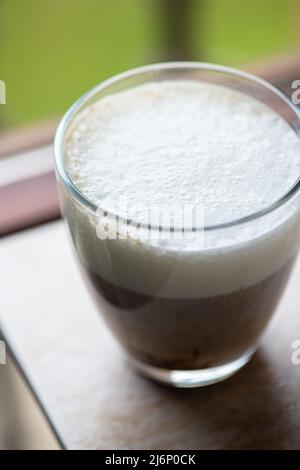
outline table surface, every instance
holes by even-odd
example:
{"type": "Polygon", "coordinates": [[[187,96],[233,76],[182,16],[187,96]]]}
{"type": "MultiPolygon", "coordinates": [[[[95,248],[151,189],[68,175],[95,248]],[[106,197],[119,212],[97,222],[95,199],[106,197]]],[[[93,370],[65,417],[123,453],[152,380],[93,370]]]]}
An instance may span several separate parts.
{"type": "Polygon", "coordinates": [[[226,382],[200,389],[178,390],[155,384],[135,374],[128,366],[119,347],[104,325],[87,292],[76,266],[62,221],[54,222],[2,239],[0,244],[1,328],[20,365],[38,397],[64,446],[71,449],[224,449],[269,448],[292,449],[300,448],[300,365],[294,365],[291,360],[292,350],[291,343],[300,337],[299,296],[300,262],[298,262],[277,313],[263,340],[261,348],[245,368],[226,382]]]}

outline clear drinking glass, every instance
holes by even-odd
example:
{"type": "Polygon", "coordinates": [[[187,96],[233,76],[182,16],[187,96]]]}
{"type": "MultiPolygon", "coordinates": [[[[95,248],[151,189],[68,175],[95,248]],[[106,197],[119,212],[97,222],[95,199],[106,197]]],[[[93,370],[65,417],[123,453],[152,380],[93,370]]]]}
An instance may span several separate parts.
{"type": "MultiPolygon", "coordinates": [[[[92,103],[108,95],[152,81],[187,79],[221,85],[238,91],[264,103],[275,111],[299,135],[300,122],[298,110],[283,93],[270,84],[247,73],[224,67],[202,63],[168,63],[147,66],[123,73],[102,83],[87,93],[74,104],[62,120],[57,131],[55,142],[56,169],[62,209],[80,262],[102,316],[127,354],[130,361],[142,374],[162,382],[179,387],[192,387],[205,385],[225,379],[241,368],[251,358],[283,292],[298,250],[300,221],[299,212],[299,179],[277,201],[268,201],[261,211],[243,216],[238,220],[224,220],[221,224],[202,227],[208,248],[200,243],[188,251],[175,245],[163,247],[142,239],[138,244],[131,238],[120,240],[99,237],[99,214],[107,220],[114,215],[101,212],[76,186],[69,176],[66,164],[65,143],[70,127],[79,113],[92,103]],[[151,295],[145,292],[144,286],[151,284],[151,295]],[[239,289],[231,283],[232,279],[239,279],[239,289]]],[[[151,226],[149,230],[162,232],[170,227],[151,226]]],[[[118,223],[126,225],[129,221],[120,217],[118,223]]],[[[139,223],[140,230],[148,228],[139,223]]],[[[190,226],[186,231],[195,230],[190,226]]]]}

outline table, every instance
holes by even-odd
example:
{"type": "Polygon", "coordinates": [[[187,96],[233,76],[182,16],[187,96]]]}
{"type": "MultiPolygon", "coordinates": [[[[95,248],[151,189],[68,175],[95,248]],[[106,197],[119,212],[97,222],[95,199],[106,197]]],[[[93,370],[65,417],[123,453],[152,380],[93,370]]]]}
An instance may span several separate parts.
{"type": "Polygon", "coordinates": [[[137,375],[129,368],[119,347],[104,325],[87,292],[76,266],[62,221],[55,221],[2,239],[0,245],[1,327],[8,343],[53,426],[63,446],[69,449],[258,449],[300,449],[300,366],[292,363],[292,341],[300,338],[299,293],[300,266],[298,262],[276,315],[264,338],[262,347],[246,367],[226,382],[200,389],[178,390],[155,384],[137,375]]]}

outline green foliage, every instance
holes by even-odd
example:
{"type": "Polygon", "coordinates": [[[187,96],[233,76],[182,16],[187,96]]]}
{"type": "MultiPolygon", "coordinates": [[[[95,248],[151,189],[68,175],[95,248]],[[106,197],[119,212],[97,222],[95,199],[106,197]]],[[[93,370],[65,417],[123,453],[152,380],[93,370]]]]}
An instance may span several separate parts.
{"type": "MultiPolygon", "coordinates": [[[[0,0],[0,77],[7,84],[7,105],[1,108],[1,126],[13,126],[62,113],[80,95],[89,88],[110,75],[135,66],[160,60],[160,52],[164,34],[162,30],[160,0],[0,0]]],[[[240,0],[196,0],[191,20],[191,35],[195,58],[210,61],[235,65],[284,50],[293,46],[297,21],[293,19],[300,10],[297,0],[252,0],[248,2],[240,0]]]]}

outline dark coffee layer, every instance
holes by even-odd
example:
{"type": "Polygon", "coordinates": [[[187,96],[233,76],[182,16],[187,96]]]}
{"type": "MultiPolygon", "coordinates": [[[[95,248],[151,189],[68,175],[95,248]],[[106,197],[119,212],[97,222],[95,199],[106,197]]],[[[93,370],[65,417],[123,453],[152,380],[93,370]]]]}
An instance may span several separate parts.
{"type": "Polygon", "coordinates": [[[278,271],[262,281],[247,288],[226,294],[207,298],[175,299],[149,296],[128,290],[108,282],[85,267],[84,269],[90,279],[95,298],[108,325],[127,351],[135,358],[154,366],[170,369],[199,369],[211,367],[232,361],[240,356],[256,344],[270,319],[285,287],[294,259],[278,271]]]}

